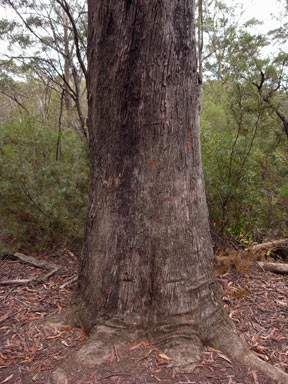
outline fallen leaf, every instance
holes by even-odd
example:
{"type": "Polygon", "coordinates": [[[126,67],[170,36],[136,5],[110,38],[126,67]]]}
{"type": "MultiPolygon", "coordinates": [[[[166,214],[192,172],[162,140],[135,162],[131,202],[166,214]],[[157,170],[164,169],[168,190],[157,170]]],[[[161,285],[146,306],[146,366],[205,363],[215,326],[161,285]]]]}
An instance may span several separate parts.
{"type": "Polygon", "coordinates": [[[116,358],[113,346],[111,349],[111,354],[110,352],[109,356],[107,356],[105,360],[109,361],[111,364],[115,359],[116,358]]]}
{"type": "Polygon", "coordinates": [[[63,359],[65,358],[62,356],[54,355],[56,356],[53,356],[54,359],[58,361],[62,360],[63,359]]]}
{"type": "Polygon", "coordinates": [[[3,360],[7,360],[7,357],[5,356],[0,352],[0,356],[3,360]]]}
{"type": "Polygon", "coordinates": [[[231,360],[224,355],[220,353],[218,353],[218,356],[223,359],[230,363],[231,364],[232,364],[231,360]]]}
{"type": "Polygon", "coordinates": [[[259,384],[258,378],[257,377],[257,373],[254,371],[249,372],[251,373],[254,379],[255,383],[255,384],[259,384]]]}
{"type": "Polygon", "coordinates": [[[0,317],[0,322],[2,322],[8,318],[9,316],[9,315],[7,312],[4,316],[0,317]]]}
{"type": "Polygon", "coordinates": [[[254,351],[256,355],[262,358],[263,360],[268,361],[269,359],[269,357],[259,352],[255,351],[254,351]]]}
{"type": "Polygon", "coordinates": [[[14,374],[12,374],[9,376],[0,383],[3,384],[7,382],[13,378],[14,374]]]}
{"type": "Polygon", "coordinates": [[[163,359],[167,360],[168,361],[174,360],[172,358],[163,353],[160,353],[159,356],[160,357],[163,359]]]}
{"type": "Polygon", "coordinates": [[[132,351],[138,349],[141,345],[142,347],[142,342],[140,342],[140,343],[133,346],[128,349],[132,351]]]}

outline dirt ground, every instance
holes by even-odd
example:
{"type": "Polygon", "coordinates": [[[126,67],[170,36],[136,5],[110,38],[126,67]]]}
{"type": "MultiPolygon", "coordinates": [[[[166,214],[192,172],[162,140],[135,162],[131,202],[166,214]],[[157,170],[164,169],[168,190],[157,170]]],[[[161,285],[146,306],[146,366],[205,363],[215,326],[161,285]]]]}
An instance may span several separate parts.
{"type": "MultiPolygon", "coordinates": [[[[62,286],[77,275],[76,262],[69,251],[65,250],[44,258],[62,266],[60,271],[43,282],[35,280],[26,284],[18,284],[0,285],[0,384],[47,384],[51,382],[51,374],[58,368],[62,368],[70,374],[68,379],[63,378],[63,384],[113,384],[154,384],[159,383],[168,384],[172,383],[183,384],[272,384],[271,380],[258,372],[249,370],[235,362],[231,361],[219,351],[208,348],[203,352],[202,360],[192,373],[185,373],[185,367],[178,369],[168,367],[171,358],[163,354],[145,340],[133,345],[119,349],[114,348],[105,364],[91,368],[75,366],[70,357],[85,343],[87,335],[81,329],[68,327],[56,328],[38,324],[38,320],[57,313],[68,304],[71,293],[75,283],[66,286],[62,286]]],[[[245,273],[228,273],[217,277],[224,290],[223,300],[224,305],[235,325],[238,333],[254,352],[264,360],[288,372],[288,275],[278,275],[268,272],[251,270],[245,273]]],[[[0,261],[0,281],[26,279],[43,275],[43,270],[7,258],[0,261]]]]}

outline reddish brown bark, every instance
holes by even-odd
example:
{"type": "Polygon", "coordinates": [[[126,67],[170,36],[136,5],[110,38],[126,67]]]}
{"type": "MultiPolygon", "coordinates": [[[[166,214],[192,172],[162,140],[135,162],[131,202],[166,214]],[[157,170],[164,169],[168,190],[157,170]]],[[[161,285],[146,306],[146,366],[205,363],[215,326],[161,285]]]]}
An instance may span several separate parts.
{"type": "Polygon", "coordinates": [[[212,325],[222,319],[222,308],[218,300],[218,291],[212,268],[212,252],[200,156],[198,84],[194,32],[194,12],[191,1],[171,1],[164,6],[155,1],[145,2],[117,2],[112,5],[105,1],[97,2],[90,1],[89,93],[91,152],[92,159],[90,191],[90,203],[80,281],[81,293],[85,299],[85,307],[88,313],[83,320],[89,328],[98,319],[121,318],[125,323],[138,324],[149,329],[155,339],[168,332],[181,334],[194,324],[198,332],[207,336],[212,325]]]}
{"type": "Polygon", "coordinates": [[[233,343],[243,352],[243,347],[228,330],[228,321],[223,311],[218,286],[213,273],[212,262],[213,257],[200,155],[199,97],[194,22],[194,2],[190,0],[161,2],[154,0],[89,1],[89,43],[88,58],[89,68],[88,89],[91,165],[89,205],[83,253],[81,257],[78,294],[80,307],[78,311],[79,321],[85,329],[94,329],[97,335],[91,348],[82,349],[83,361],[87,362],[91,353],[103,357],[102,347],[116,343],[115,337],[119,339],[142,329],[154,343],[173,353],[173,361],[179,363],[195,359],[201,344],[207,342],[226,348],[233,343]],[[225,329],[227,340],[223,340],[225,329]]]}

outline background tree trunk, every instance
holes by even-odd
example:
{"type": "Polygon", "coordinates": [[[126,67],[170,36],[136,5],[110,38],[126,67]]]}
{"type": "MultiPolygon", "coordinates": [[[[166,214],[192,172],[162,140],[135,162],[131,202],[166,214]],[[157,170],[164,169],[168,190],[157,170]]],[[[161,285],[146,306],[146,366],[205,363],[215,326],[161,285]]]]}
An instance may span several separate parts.
{"type": "Polygon", "coordinates": [[[68,23],[68,19],[67,15],[63,12],[63,17],[64,39],[65,55],[64,68],[64,75],[65,81],[64,85],[65,93],[65,105],[68,112],[72,107],[72,102],[71,93],[70,95],[71,90],[69,89],[71,80],[70,78],[71,66],[71,53],[69,47],[69,36],[68,23]]]}

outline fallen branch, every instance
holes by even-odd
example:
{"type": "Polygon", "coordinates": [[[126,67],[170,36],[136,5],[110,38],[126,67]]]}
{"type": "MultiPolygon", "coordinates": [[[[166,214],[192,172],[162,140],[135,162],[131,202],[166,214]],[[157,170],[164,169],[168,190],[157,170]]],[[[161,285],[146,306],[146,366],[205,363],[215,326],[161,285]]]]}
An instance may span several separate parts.
{"type": "Polygon", "coordinates": [[[268,263],[261,262],[257,262],[257,263],[262,270],[268,271],[281,274],[288,274],[288,264],[280,263],[276,263],[266,262],[268,263]]]}
{"type": "Polygon", "coordinates": [[[61,269],[61,267],[57,267],[59,266],[56,267],[45,275],[45,276],[42,277],[42,280],[45,280],[49,278],[61,269]]]}
{"type": "Polygon", "coordinates": [[[29,279],[22,279],[10,280],[6,280],[0,281],[0,285],[25,285],[33,281],[35,279],[33,278],[29,279]]]}
{"type": "Polygon", "coordinates": [[[278,240],[272,240],[272,241],[259,244],[255,245],[253,247],[246,249],[249,251],[268,250],[282,246],[285,246],[285,244],[288,248],[288,239],[282,239],[278,240]]]}
{"type": "Polygon", "coordinates": [[[45,281],[54,274],[60,269],[60,267],[58,268],[53,270],[46,274],[46,275],[38,277],[34,277],[29,279],[22,279],[8,280],[4,280],[0,281],[0,285],[24,285],[34,282],[40,283],[45,281]]]}
{"type": "Polygon", "coordinates": [[[28,256],[21,253],[14,253],[16,254],[12,254],[11,256],[16,258],[25,263],[29,264],[38,268],[46,269],[49,270],[60,269],[60,267],[55,264],[51,262],[48,262],[44,260],[39,260],[31,256],[28,256]]]}
{"type": "Polygon", "coordinates": [[[61,266],[59,266],[51,262],[49,262],[42,260],[38,260],[33,257],[25,255],[21,253],[16,253],[8,256],[14,258],[15,258],[27,264],[31,265],[35,267],[44,269],[49,270],[49,272],[43,276],[30,278],[31,279],[24,279],[6,280],[0,281],[0,285],[24,285],[28,284],[32,282],[42,282],[46,280],[57,272],[61,269],[61,266]]]}
{"type": "Polygon", "coordinates": [[[61,289],[65,288],[67,286],[72,284],[78,280],[78,276],[76,276],[74,277],[63,284],[59,287],[61,289]]]}

